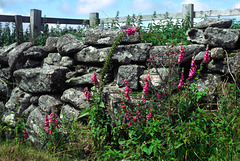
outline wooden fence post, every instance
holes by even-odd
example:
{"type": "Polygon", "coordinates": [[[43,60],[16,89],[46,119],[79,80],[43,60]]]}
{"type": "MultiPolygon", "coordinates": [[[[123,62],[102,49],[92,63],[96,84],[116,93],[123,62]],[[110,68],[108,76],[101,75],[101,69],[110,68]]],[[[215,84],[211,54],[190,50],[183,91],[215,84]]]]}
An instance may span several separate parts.
{"type": "Polygon", "coordinates": [[[18,43],[23,43],[24,39],[23,41],[23,29],[22,20],[22,16],[21,15],[17,15],[14,17],[15,19],[16,30],[17,40],[18,43]]]}
{"type": "Polygon", "coordinates": [[[182,7],[182,18],[184,19],[187,14],[189,14],[191,23],[191,27],[193,27],[193,23],[194,21],[193,20],[195,16],[194,13],[194,5],[192,4],[183,4],[182,7]]]}
{"type": "Polygon", "coordinates": [[[96,13],[90,13],[89,22],[90,26],[98,26],[100,21],[99,18],[99,13],[95,12],[96,13]]]}
{"type": "Polygon", "coordinates": [[[41,10],[31,9],[30,14],[30,40],[32,43],[35,39],[36,38],[40,35],[41,29],[41,10]]]}

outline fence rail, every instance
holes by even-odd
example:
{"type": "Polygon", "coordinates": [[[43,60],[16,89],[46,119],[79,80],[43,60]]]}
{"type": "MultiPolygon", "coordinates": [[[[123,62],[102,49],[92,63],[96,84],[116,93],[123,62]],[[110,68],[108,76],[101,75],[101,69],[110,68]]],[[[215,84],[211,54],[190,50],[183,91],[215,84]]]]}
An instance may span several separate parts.
{"type": "MultiPolygon", "coordinates": [[[[57,18],[53,18],[41,17],[41,10],[31,9],[30,14],[30,16],[25,16],[17,15],[13,16],[7,15],[0,15],[0,22],[15,22],[16,26],[17,38],[19,42],[23,42],[22,23],[30,23],[30,40],[32,41],[40,34],[41,30],[41,24],[44,23],[65,24],[78,25],[88,24],[87,25],[93,26],[101,24],[111,23],[112,21],[116,19],[115,17],[111,18],[99,18],[99,13],[90,13],[89,18],[90,19],[71,19],[57,18]]],[[[168,13],[168,17],[172,17],[174,19],[181,19],[185,18],[186,14],[189,14],[192,23],[194,18],[198,18],[205,17],[206,14],[208,17],[229,16],[236,16],[240,15],[240,9],[228,9],[220,10],[198,11],[194,11],[194,5],[192,4],[183,4],[182,7],[182,12],[178,13],[168,13]]],[[[158,14],[154,15],[142,15],[140,20],[145,21],[150,21],[154,19],[155,20],[166,19],[166,14],[158,14]]],[[[118,21],[119,23],[127,22],[128,17],[120,17],[119,16],[118,21]]],[[[128,16],[131,18],[133,18],[133,16],[128,16]]]]}

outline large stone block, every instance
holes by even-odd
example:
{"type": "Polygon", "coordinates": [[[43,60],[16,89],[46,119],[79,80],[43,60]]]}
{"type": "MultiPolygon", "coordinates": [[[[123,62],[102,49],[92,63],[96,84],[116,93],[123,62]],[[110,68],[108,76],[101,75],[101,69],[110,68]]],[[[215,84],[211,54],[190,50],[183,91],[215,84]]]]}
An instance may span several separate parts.
{"type": "Polygon", "coordinates": [[[137,90],[139,85],[139,78],[141,74],[143,74],[145,66],[144,68],[144,66],[134,65],[123,65],[121,66],[120,66],[118,70],[117,81],[118,86],[121,87],[126,86],[126,83],[124,82],[125,78],[127,82],[128,82],[130,90],[131,89],[137,90]]]}
{"type": "Polygon", "coordinates": [[[16,80],[16,82],[20,89],[21,89],[27,92],[34,93],[52,92],[63,91],[65,86],[65,75],[68,71],[68,69],[64,67],[50,66],[45,66],[42,68],[34,68],[24,69],[20,69],[14,72],[14,76],[16,80]]]}

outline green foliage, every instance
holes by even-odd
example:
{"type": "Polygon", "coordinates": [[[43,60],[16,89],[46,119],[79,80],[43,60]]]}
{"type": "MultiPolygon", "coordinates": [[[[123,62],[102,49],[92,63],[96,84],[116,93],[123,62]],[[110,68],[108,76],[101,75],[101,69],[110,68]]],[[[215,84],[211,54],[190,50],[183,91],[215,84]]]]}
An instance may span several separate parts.
{"type": "MultiPolygon", "coordinates": [[[[190,17],[188,16],[184,19],[181,20],[181,22],[178,18],[175,23],[172,18],[167,16],[167,13],[166,15],[166,19],[164,20],[159,20],[159,22],[155,22],[154,18],[153,21],[153,22],[148,24],[148,26],[146,27],[141,27],[141,38],[143,42],[150,43],[157,46],[165,45],[168,43],[170,43],[176,45],[182,44],[185,45],[191,44],[187,39],[185,34],[187,30],[191,27],[190,17]]],[[[155,19],[155,14],[153,14],[153,19],[154,17],[155,19]]]]}

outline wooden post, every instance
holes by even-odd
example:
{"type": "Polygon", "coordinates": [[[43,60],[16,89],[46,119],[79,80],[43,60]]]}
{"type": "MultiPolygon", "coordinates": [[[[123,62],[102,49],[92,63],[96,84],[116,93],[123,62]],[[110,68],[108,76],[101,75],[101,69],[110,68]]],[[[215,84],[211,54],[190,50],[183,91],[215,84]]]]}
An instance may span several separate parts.
{"type": "Polygon", "coordinates": [[[193,18],[195,17],[194,14],[194,5],[192,4],[183,4],[182,7],[182,18],[184,19],[187,14],[189,14],[191,23],[191,27],[193,27],[193,18]]]}
{"type": "Polygon", "coordinates": [[[24,39],[23,41],[23,29],[22,20],[22,16],[20,15],[16,15],[15,17],[14,15],[16,28],[17,42],[19,43],[23,43],[24,39]]]}
{"type": "Polygon", "coordinates": [[[98,26],[99,24],[99,20],[100,22],[99,17],[99,13],[95,12],[96,13],[90,13],[89,22],[90,26],[98,26]]]}
{"type": "Polygon", "coordinates": [[[35,39],[36,38],[40,35],[41,29],[41,10],[31,9],[30,14],[30,40],[32,43],[35,39]]]}

